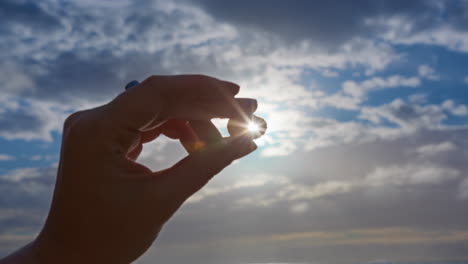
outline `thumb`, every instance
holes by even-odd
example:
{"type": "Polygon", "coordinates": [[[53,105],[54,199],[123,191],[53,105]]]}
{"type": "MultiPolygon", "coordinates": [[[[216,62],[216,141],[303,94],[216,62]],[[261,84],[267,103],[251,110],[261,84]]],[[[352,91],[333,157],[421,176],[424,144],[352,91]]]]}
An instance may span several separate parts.
{"type": "Polygon", "coordinates": [[[216,144],[209,145],[203,150],[192,153],[167,170],[162,173],[156,173],[161,181],[157,181],[163,189],[167,191],[170,196],[178,201],[184,201],[204,186],[210,179],[221,171],[235,160],[247,155],[252,152],[257,148],[251,137],[243,136],[232,137],[224,138],[216,144]]]}

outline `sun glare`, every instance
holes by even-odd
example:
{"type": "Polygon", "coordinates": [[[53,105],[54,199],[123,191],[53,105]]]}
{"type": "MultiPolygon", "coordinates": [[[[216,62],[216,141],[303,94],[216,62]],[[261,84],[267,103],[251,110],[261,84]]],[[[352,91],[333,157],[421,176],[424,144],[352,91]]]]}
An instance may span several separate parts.
{"type": "Polygon", "coordinates": [[[249,122],[247,126],[247,130],[250,132],[257,132],[259,131],[259,127],[258,124],[257,124],[254,122],[249,122]]]}

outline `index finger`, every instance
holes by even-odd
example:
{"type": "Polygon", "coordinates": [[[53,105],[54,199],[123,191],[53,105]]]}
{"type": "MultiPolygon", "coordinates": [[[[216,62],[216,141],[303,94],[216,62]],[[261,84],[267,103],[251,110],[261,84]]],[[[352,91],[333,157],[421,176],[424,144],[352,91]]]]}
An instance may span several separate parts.
{"type": "Polygon", "coordinates": [[[158,85],[165,81],[168,85],[163,85],[161,89],[161,93],[165,100],[178,100],[182,97],[190,100],[195,99],[220,99],[224,97],[234,97],[239,91],[240,87],[234,83],[203,75],[174,75],[170,76],[165,76],[161,80],[159,76],[147,81],[154,85],[158,85]]]}
{"type": "Polygon", "coordinates": [[[122,93],[107,105],[104,120],[109,123],[113,133],[122,135],[116,135],[120,142],[131,142],[136,137],[137,133],[146,127],[165,120],[158,118],[163,110],[176,102],[208,100],[222,101],[228,99],[230,101],[239,90],[239,86],[233,83],[202,75],[177,75],[175,76],[151,76],[138,85],[122,93]]]}
{"type": "Polygon", "coordinates": [[[121,94],[110,103],[112,109],[111,114],[115,117],[113,121],[120,125],[136,129],[142,129],[148,124],[155,120],[165,105],[168,105],[175,101],[188,101],[202,98],[204,99],[223,100],[226,98],[233,98],[239,91],[239,86],[231,82],[220,80],[212,77],[201,75],[177,75],[173,76],[151,76],[138,85],[129,89],[121,94]]]}

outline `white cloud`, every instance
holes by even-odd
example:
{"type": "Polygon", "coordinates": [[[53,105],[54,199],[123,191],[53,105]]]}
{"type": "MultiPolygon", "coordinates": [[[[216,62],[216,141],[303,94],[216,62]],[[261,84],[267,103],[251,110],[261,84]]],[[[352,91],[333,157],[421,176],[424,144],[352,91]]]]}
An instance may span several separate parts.
{"type": "Polygon", "coordinates": [[[439,154],[449,152],[455,150],[456,150],[456,146],[451,142],[448,141],[435,144],[430,144],[419,147],[418,147],[415,152],[424,157],[430,156],[434,156],[439,154]]]}
{"type": "Polygon", "coordinates": [[[408,97],[409,101],[412,103],[419,104],[423,104],[427,103],[428,100],[426,99],[428,98],[427,94],[417,93],[419,94],[413,94],[408,97]]]}
{"type": "Polygon", "coordinates": [[[276,187],[268,191],[264,190],[248,197],[243,197],[235,201],[235,205],[243,207],[269,207],[281,202],[287,202],[291,203],[289,210],[295,214],[301,214],[307,212],[309,207],[307,201],[309,201],[327,196],[333,196],[351,191],[354,186],[352,182],[338,181],[326,181],[310,185],[295,183],[290,180],[284,180],[279,184],[272,185],[276,187]]]}
{"type": "Polygon", "coordinates": [[[32,178],[36,178],[42,175],[40,171],[36,168],[19,168],[8,172],[8,173],[1,175],[0,174],[0,178],[6,180],[15,182],[19,182],[23,180],[32,178]]]}
{"type": "Polygon", "coordinates": [[[352,187],[352,183],[341,181],[328,181],[320,183],[311,186],[296,184],[292,184],[288,185],[281,189],[278,193],[278,197],[282,199],[290,201],[301,200],[309,200],[317,198],[328,195],[333,195],[350,191],[352,187]]]}
{"type": "Polygon", "coordinates": [[[306,202],[300,202],[291,206],[290,211],[295,214],[301,214],[307,211],[308,211],[309,206],[308,205],[306,202]]]}
{"type": "Polygon", "coordinates": [[[418,68],[418,74],[423,78],[425,78],[431,80],[439,80],[440,78],[440,76],[436,74],[435,70],[431,67],[427,65],[420,65],[418,68]]]}
{"type": "Polygon", "coordinates": [[[308,106],[313,107],[331,106],[339,109],[352,110],[357,110],[363,102],[367,100],[368,93],[389,88],[408,87],[414,88],[420,86],[421,82],[420,78],[415,76],[413,77],[406,77],[399,75],[393,75],[385,78],[379,77],[374,77],[370,79],[359,82],[348,80],[343,82],[341,90],[333,94],[327,95],[321,94],[317,95],[312,99],[308,99],[312,101],[307,103],[308,106]]]}
{"type": "Polygon", "coordinates": [[[361,119],[370,121],[375,124],[379,124],[385,120],[398,125],[402,128],[413,130],[421,128],[435,128],[440,127],[440,122],[448,117],[443,113],[443,107],[439,105],[423,105],[415,103],[407,102],[401,99],[396,99],[388,104],[375,107],[363,107],[359,116],[361,119]]]}
{"type": "Polygon", "coordinates": [[[10,155],[4,154],[0,154],[0,161],[11,161],[16,159],[15,157],[10,155]]]}
{"type": "Polygon", "coordinates": [[[419,77],[406,77],[398,75],[394,75],[386,78],[375,77],[364,81],[359,83],[352,81],[345,81],[342,86],[343,93],[359,98],[364,97],[370,91],[374,91],[383,89],[387,88],[404,87],[418,87],[421,83],[419,77]]]}
{"type": "Polygon", "coordinates": [[[455,179],[461,174],[458,170],[451,168],[438,167],[438,166],[431,164],[408,164],[403,166],[399,165],[384,167],[379,167],[366,176],[365,183],[371,186],[399,185],[426,184],[438,184],[445,181],[455,179]]]}
{"type": "Polygon", "coordinates": [[[269,146],[263,149],[261,153],[262,155],[266,157],[277,156],[286,156],[294,152],[297,148],[297,143],[293,140],[282,139],[277,141],[280,141],[274,145],[269,146]]]}
{"type": "Polygon", "coordinates": [[[414,129],[388,127],[384,126],[376,126],[368,125],[358,122],[353,121],[341,122],[331,119],[322,118],[322,119],[317,118],[315,123],[314,121],[310,129],[310,136],[305,141],[303,148],[306,151],[310,151],[325,147],[336,146],[347,144],[359,144],[374,141],[380,139],[387,140],[391,140],[415,133],[414,129]]]}
{"type": "Polygon", "coordinates": [[[272,52],[270,56],[264,57],[265,62],[273,63],[275,65],[280,65],[298,67],[305,67],[315,69],[334,68],[338,70],[345,69],[351,66],[363,66],[366,70],[368,75],[386,68],[391,63],[401,59],[401,55],[396,52],[390,45],[381,42],[377,42],[367,39],[358,38],[350,40],[335,52],[329,53],[324,53],[323,49],[318,49],[309,42],[305,41],[293,47],[280,47],[276,50],[272,52]]]}
{"type": "Polygon", "coordinates": [[[420,44],[440,46],[444,47],[450,50],[462,52],[468,52],[468,31],[458,30],[447,23],[436,23],[437,26],[430,26],[421,30],[417,30],[418,27],[417,22],[412,20],[411,17],[400,16],[396,15],[389,19],[385,19],[369,21],[371,23],[377,24],[378,23],[385,28],[380,35],[381,38],[392,43],[397,44],[411,45],[420,44]]]}
{"type": "Polygon", "coordinates": [[[286,184],[290,181],[286,178],[281,176],[274,176],[270,174],[257,174],[255,175],[249,175],[242,177],[238,179],[234,182],[228,185],[215,186],[211,185],[206,186],[188,199],[187,203],[194,203],[199,202],[204,199],[208,197],[218,195],[218,194],[230,192],[246,188],[256,188],[261,187],[267,185],[274,186],[286,184]]]}
{"type": "Polygon", "coordinates": [[[39,161],[41,160],[46,161],[50,161],[54,159],[56,157],[53,155],[34,155],[29,158],[32,161],[39,161]]]}
{"type": "Polygon", "coordinates": [[[459,116],[468,116],[468,106],[464,105],[458,105],[452,100],[445,100],[442,104],[443,109],[444,109],[450,112],[451,114],[459,116]]]}
{"type": "Polygon", "coordinates": [[[338,77],[338,73],[335,71],[329,69],[325,69],[321,71],[321,74],[326,77],[338,77]]]}
{"type": "Polygon", "coordinates": [[[0,66],[2,70],[0,73],[0,79],[3,85],[2,90],[3,96],[9,95],[14,95],[20,93],[33,91],[35,87],[34,81],[24,72],[16,65],[7,64],[0,65],[0,66]]]}
{"type": "Polygon", "coordinates": [[[351,110],[355,110],[359,109],[359,105],[361,104],[363,99],[361,98],[343,94],[342,92],[340,92],[327,96],[325,96],[319,100],[321,105],[327,106],[331,106],[340,109],[351,110]]]}
{"type": "Polygon", "coordinates": [[[29,140],[38,139],[50,142],[52,141],[52,132],[61,132],[63,123],[69,111],[69,106],[56,103],[50,103],[37,100],[23,100],[21,105],[12,107],[6,106],[2,111],[0,106],[0,136],[8,140],[18,139],[29,140]]]}
{"type": "Polygon", "coordinates": [[[468,32],[457,31],[452,28],[448,27],[441,27],[425,32],[417,33],[412,36],[406,36],[406,39],[402,38],[396,39],[391,41],[400,44],[404,44],[408,45],[419,44],[436,45],[445,47],[450,50],[465,52],[468,52],[468,32]]]}

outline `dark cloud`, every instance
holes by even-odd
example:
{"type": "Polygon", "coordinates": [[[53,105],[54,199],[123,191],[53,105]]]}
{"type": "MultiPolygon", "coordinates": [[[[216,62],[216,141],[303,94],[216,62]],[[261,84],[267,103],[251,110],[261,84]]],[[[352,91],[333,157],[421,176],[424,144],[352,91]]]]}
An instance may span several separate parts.
{"type": "MultiPolygon", "coordinates": [[[[145,8],[135,5],[126,5],[119,7],[100,6],[95,8],[77,3],[64,3],[63,7],[49,3],[50,11],[32,1],[2,3],[2,12],[10,14],[2,18],[1,26],[5,28],[0,39],[0,48],[12,51],[1,55],[4,65],[16,65],[16,69],[30,78],[36,89],[17,91],[16,95],[43,100],[50,100],[62,103],[67,102],[73,105],[74,101],[103,101],[112,98],[121,91],[127,82],[134,79],[141,80],[153,74],[168,74],[178,72],[200,72],[207,67],[206,61],[188,51],[186,47],[198,43],[192,39],[199,37],[197,33],[211,32],[205,25],[201,25],[188,14],[180,11],[165,11],[158,9],[154,1],[140,2],[145,8]],[[29,32],[14,32],[15,27],[19,24],[34,28],[29,32]],[[112,11],[112,16],[102,15],[106,12],[112,11]],[[45,34],[43,30],[50,31],[45,34]],[[183,43],[185,37],[187,43],[183,43]]],[[[10,76],[3,76],[0,80],[7,83],[10,76]]],[[[213,65],[208,69],[216,69],[213,65]]]]}
{"type": "Polygon", "coordinates": [[[276,0],[272,1],[267,0],[255,1],[228,1],[203,0],[193,1],[193,5],[199,5],[212,15],[222,21],[230,22],[245,28],[250,28],[271,33],[288,42],[292,41],[309,40],[324,47],[334,47],[344,43],[354,37],[368,37],[377,30],[374,24],[365,23],[368,18],[388,18],[394,15],[410,16],[419,27],[428,27],[435,16],[435,8],[431,1],[406,1],[402,0],[394,1],[382,0],[374,1],[370,0],[342,1],[337,0],[320,2],[303,0],[287,1],[276,0]]]}
{"type": "Polygon", "coordinates": [[[40,119],[37,118],[34,114],[25,112],[7,112],[0,116],[0,131],[7,131],[13,133],[35,130],[41,127],[43,124],[40,119]]]}
{"type": "Polygon", "coordinates": [[[467,29],[466,25],[468,24],[468,1],[464,0],[459,0],[461,1],[449,1],[447,5],[446,15],[447,13],[448,15],[448,19],[458,30],[462,31],[466,31],[467,29]]]}
{"type": "Polygon", "coordinates": [[[50,14],[41,6],[39,2],[33,1],[23,1],[25,0],[15,1],[5,0],[0,3],[0,31],[2,35],[11,30],[15,26],[22,26],[37,32],[46,33],[61,26],[60,21],[57,17],[50,14]]]}

